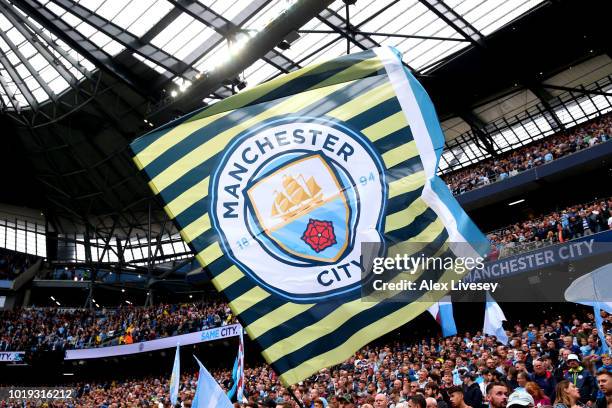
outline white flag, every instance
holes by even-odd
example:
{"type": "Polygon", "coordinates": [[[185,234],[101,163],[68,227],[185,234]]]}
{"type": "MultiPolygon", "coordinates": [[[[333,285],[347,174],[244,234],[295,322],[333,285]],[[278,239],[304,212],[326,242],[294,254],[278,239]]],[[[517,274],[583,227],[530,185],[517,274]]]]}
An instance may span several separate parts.
{"type": "Polygon", "coordinates": [[[503,321],[507,320],[501,308],[487,291],[486,298],[486,304],[483,333],[496,336],[497,340],[503,344],[507,344],[509,340],[507,335],[503,327],[503,321]]]}

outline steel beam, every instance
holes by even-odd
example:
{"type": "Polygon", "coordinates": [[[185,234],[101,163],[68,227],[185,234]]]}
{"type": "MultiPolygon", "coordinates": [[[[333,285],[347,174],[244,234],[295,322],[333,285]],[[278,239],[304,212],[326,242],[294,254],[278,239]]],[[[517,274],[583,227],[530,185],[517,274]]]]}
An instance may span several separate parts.
{"type": "Polygon", "coordinates": [[[11,92],[8,84],[4,78],[4,77],[0,75],[0,87],[2,87],[14,110],[18,112],[21,111],[21,106],[20,102],[16,99],[15,94],[15,92],[11,92]]]}
{"type": "Polygon", "coordinates": [[[152,100],[156,98],[150,86],[145,85],[140,78],[127,68],[119,64],[107,53],[99,47],[36,0],[23,0],[18,3],[18,7],[44,27],[90,61],[96,66],[120,79],[138,93],[152,100]]]}
{"type": "MultiPolygon", "coordinates": [[[[415,39],[434,40],[445,41],[464,42],[469,41],[465,39],[442,37],[431,36],[411,35],[394,33],[366,32],[357,30],[352,32],[352,34],[356,34],[373,37],[377,36],[397,38],[415,39]]],[[[307,33],[322,34],[334,34],[338,32],[334,30],[300,30],[296,31],[301,34],[302,33],[309,34],[307,33]]]]}
{"type": "Polygon", "coordinates": [[[19,60],[26,68],[39,84],[44,91],[53,101],[57,101],[57,96],[53,90],[49,86],[47,82],[41,78],[39,73],[37,69],[33,67],[29,60],[25,57],[17,45],[15,45],[11,39],[4,31],[0,30],[0,36],[15,55],[19,60]]]}
{"type": "Polygon", "coordinates": [[[138,54],[146,58],[175,75],[180,76],[184,73],[184,75],[189,77],[194,76],[197,72],[187,64],[163,50],[149,43],[144,43],[137,37],[124,28],[119,26],[72,0],[52,0],[52,2],[60,6],[70,13],[88,24],[97,30],[107,35],[114,40],[128,48],[133,52],[138,54]]]}
{"type": "Polygon", "coordinates": [[[495,149],[495,144],[492,138],[485,130],[485,123],[472,112],[468,111],[463,113],[459,115],[470,127],[476,138],[475,142],[480,142],[485,151],[486,151],[493,156],[496,156],[500,153],[495,149]]]}
{"type": "MultiPolygon", "coordinates": [[[[380,43],[370,37],[371,36],[360,33],[357,27],[351,24],[334,11],[328,8],[326,8],[318,17],[320,21],[321,21],[335,32],[341,35],[362,50],[366,50],[372,48],[380,46],[380,43]]],[[[404,62],[402,63],[413,73],[417,74],[419,72],[404,62]]]]}
{"type": "Polygon", "coordinates": [[[30,90],[21,76],[7,57],[4,51],[0,50],[0,63],[2,64],[14,83],[26,100],[31,107],[35,110],[38,108],[38,103],[36,99],[30,90]]]}
{"type": "Polygon", "coordinates": [[[554,98],[550,93],[543,89],[541,84],[527,86],[528,88],[540,101],[547,115],[544,116],[552,127],[556,130],[555,131],[565,130],[565,127],[560,119],[556,114],[548,101],[554,98]]]}
{"type": "MultiPolygon", "coordinates": [[[[294,5],[282,15],[277,18],[264,30],[250,40],[247,46],[230,60],[201,79],[193,84],[187,92],[171,101],[161,109],[173,108],[186,111],[192,110],[196,106],[201,106],[203,97],[215,91],[224,80],[234,78],[268,52],[276,47],[280,38],[284,38],[292,31],[302,26],[315,17],[326,7],[331,4],[332,0],[302,0],[294,5]]],[[[153,117],[161,111],[153,112],[149,116],[153,117]]]]}
{"type": "Polygon", "coordinates": [[[20,34],[29,41],[29,42],[62,77],[73,89],[77,90],[78,79],[54,56],[51,53],[47,47],[43,46],[36,36],[36,34],[28,30],[27,27],[19,17],[14,14],[14,10],[9,6],[7,6],[5,0],[0,0],[0,8],[3,12],[3,14],[20,34]]]}
{"type": "Polygon", "coordinates": [[[484,46],[484,41],[485,37],[466,20],[459,14],[442,0],[418,0],[424,5],[455,30],[474,45],[480,47],[484,46]]]}
{"type": "MultiPolygon", "coordinates": [[[[188,0],[167,0],[183,11],[202,23],[212,28],[223,37],[229,39],[236,34],[242,32],[242,28],[237,24],[221,15],[212,9],[199,2],[192,2],[188,0]]],[[[273,49],[261,58],[283,72],[288,72],[293,69],[302,68],[291,60],[275,49],[273,49]]],[[[261,6],[265,3],[260,2],[261,6]]],[[[261,7],[257,7],[258,11],[261,7]]]]}
{"type": "Polygon", "coordinates": [[[612,97],[612,92],[607,92],[600,90],[591,90],[584,88],[575,88],[546,84],[540,85],[545,88],[563,91],[570,92],[570,93],[574,92],[587,95],[599,95],[608,97],[612,97]]]}

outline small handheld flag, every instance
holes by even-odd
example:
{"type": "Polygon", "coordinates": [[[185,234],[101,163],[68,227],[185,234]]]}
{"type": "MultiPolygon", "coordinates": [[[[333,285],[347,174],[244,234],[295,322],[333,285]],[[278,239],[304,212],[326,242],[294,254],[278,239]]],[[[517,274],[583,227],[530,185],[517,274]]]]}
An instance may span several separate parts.
{"type": "Polygon", "coordinates": [[[194,356],[199,366],[199,372],[197,385],[195,395],[192,404],[192,408],[233,408],[233,405],[220,386],[199,360],[194,356]]]}
{"type": "Polygon", "coordinates": [[[453,309],[452,302],[450,296],[445,296],[433,305],[428,308],[429,313],[431,314],[441,327],[443,337],[447,337],[456,335],[457,331],[453,313],[453,309]]]}
{"type": "MultiPolygon", "coordinates": [[[[392,293],[372,302],[361,301],[361,245],[374,244],[380,257],[391,251],[407,253],[407,244],[424,244],[428,252],[475,258],[485,253],[489,244],[436,173],[445,142],[433,105],[422,87],[404,66],[398,51],[384,46],[308,66],[231,97],[164,126],[132,142],[135,163],[147,176],[151,190],[166,204],[164,208],[211,277],[213,285],[227,297],[232,310],[285,385],[297,383],[319,369],[342,361],[363,345],[417,317],[444,294],[440,291],[435,298],[416,295],[408,300],[396,301],[392,293]]],[[[449,283],[457,274],[451,270],[438,272],[435,280],[449,283]]]]}
{"type": "Polygon", "coordinates": [[[244,349],[243,332],[242,327],[240,331],[239,342],[239,348],[238,355],[237,359],[238,363],[236,379],[237,385],[237,401],[241,403],[244,398],[244,349]]]}
{"type": "Polygon", "coordinates": [[[484,322],[483,333],[496,336],[497,340],[503,344],[507,344],[509,340],[507,335],[503,327],[503,321],[507,320],[501,308],[487,291],[486,298],[485,315],[484,322]]]}
{"type": "Polygon", "coordinates": [[[177,403],[178,399],[178,395],[180,378],[180,356],[179,345],[177,344],[172,372],[169,386],[170,390],[170,400],[173,406],[177,403]]]}

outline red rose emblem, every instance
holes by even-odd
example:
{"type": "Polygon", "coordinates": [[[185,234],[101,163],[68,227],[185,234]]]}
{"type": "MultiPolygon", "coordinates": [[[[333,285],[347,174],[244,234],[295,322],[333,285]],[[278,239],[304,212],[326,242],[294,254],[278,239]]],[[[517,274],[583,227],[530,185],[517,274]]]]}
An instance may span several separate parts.
{"type": "Polygon", "coordinates": [[[314,251],[318,253],[331,246],[337,243],[336,242],[334,230],[332,221],[323,221],[312,219],[310,219],[301,239],[305,241],[314,251]]]}

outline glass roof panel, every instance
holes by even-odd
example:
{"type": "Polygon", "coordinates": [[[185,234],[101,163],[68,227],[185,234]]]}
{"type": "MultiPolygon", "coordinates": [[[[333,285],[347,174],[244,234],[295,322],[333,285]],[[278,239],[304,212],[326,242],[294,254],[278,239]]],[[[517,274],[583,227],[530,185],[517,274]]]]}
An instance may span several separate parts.
{"type": "MultiPolygon", "coordinates": [[[[443,58],[471,44],[467,41],[447,41],[442,38],[464,40],[463,36],[445,22],[418,0],[361,0],[349,6],[350,23],[361,31],[382,34],[387,33],[406,36],[418,36],[441,37],[436,39],[411,38],[370,35],[371,41],[397,47],[405,56],[405,60],[412,68],[425,71],[431,69],[443,58]]],[[[175,7],[169,0],[73,0],[81,6],[123,28],[133,36],[140,37],[146,33],[175,7]]],[[[445,0],[445,3],[486,36],[544,0],[445,0]]],[[[162,30],[158,32],[150,42],[180,60],[196,55],[195,51],[215,34],[214,30],[186,13],[181,13],[162,30]]],[[[337,33],[301,33],[288,50],[281,51],[285,57],[302,65],[346,54],[347,41],[337,33]]],[[[121,43],[98,30],[93,22],[82,21],[66,6],[61,6],[53,0],[36,0],[111,56],[115,56],[126,49],[121,43]]],[[[0,27],[19,48],[21,53],[48,84],[53,80],[55,85],[66,82],[29,41],[13,28],[10,22],[0,16],[0,27]]],[[[294,5],[297,0],[271,0],[241,28],[248,30],[260,31],[294,5]]],[[[192,64],[194,69],[201,71],[211,70],[227,61],[234,53],[225,40],[192,64]]],[[[231,21],[248,7],[252,0],[196,0],[231,21]]],[[[244,74],[248,88],[277,75],[279,71],[261,60],[245,70],[244,74]]],[[[96,69],[93,65],[61,41],[43,29],[47,36],[72,57],[89,70],[96,69]]],[[[46,47],[56,60],[78,79],[82,78],[80,71],[52,47],[46,47]]],[[[333,31],[329,25],[316,18],[303,25],[302,30],[314,30],[333,31]]],[[[336,0],[328,8],[336,13],[339,18],[345,19],[345,2],[336,0]]],[[[161,66],[141,55],[133,54],[136,58],[162,74],[167,74],[161,66]]],[[[18,56],[6,49],[6,57],[16,66],[23,65],[18,56]]],[[[42,87],[38,84],[32,91],[36,90],[35,98],[40,99],[42,87]]],[[[350,43],[350,52],[359,52],[362,48],[350,43]]],[[[27,75],[28,83],[34,84],[36,76],[27,75]]],[[[12,79],[5,76],[5,83],[14,85],[12,79]]],[[[343,23],[333,19],[342,29],[343,23]]],[[[18,98],[24,98],[21,92],[17,91],[18,98]]],[[[4,90],[3,98],[10,98],[4,90]]],[[[38,28],[39,24],[31,21],[38,28]]]]}
{"type": "Polygon", "coordinates": [[[199,0],[200,3],[211,9],[228,20],[233,21],[236,16],[243,10],[251,4],[252,0],[236,0],[232,1],[218,0],[199,0]]]}
{"type": "Polygon", "coordinates": [[[267,80],[275,74],[278,70],[274,67],[262,60],[259,60],[254,64],[249,67],[244,73],[245,78],[248,78],[247,85],[246,89],[251,88],[267,80]]]}

